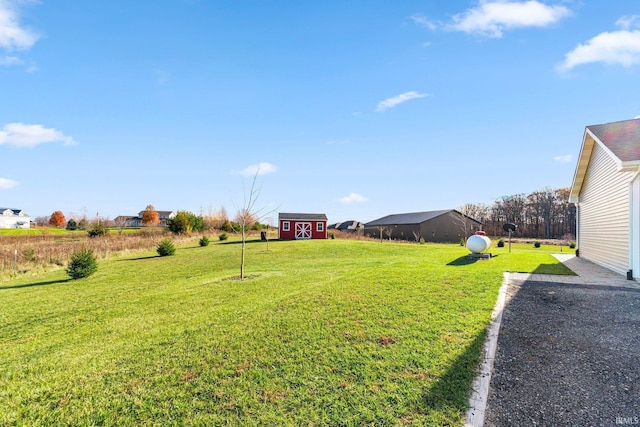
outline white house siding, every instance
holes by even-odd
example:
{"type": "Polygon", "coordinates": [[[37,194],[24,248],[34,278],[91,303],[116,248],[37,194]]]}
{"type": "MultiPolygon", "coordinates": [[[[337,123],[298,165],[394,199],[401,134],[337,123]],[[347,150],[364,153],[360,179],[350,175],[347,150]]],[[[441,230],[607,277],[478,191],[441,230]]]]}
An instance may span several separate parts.
{"type": "Polygon", "coordinates": [[[30,228],[30,217],[20,212],[20,215],[16,215],[10,210],[6,210],[0,214],[0,228],[30,228]]]}
{"type": "Polygon", "coordinates": [[[579,212],[579,231],[580,235],[579,246],[580,256],[622,274],[626,274],[629,267],[629,190],[629,185],[634,173],[628,172],[618,172],[618,165],[606,151],[596,143],[594,147],[580,195],[579,212]]]}

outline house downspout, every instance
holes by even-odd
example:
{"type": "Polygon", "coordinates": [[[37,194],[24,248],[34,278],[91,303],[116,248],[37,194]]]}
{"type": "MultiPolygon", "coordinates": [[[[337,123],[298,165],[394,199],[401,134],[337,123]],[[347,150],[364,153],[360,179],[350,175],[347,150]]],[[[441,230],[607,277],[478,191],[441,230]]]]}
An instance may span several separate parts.
{"type": "Polygon", "coordinates": [[[580,240],[580,206],[579,202],[575,202],[576,210],[576,256],[578,256],[579,258],[580,240]]]}
{"type": "Polygon", "coordinates": [[[637,251],[635,248],[636,243],[638,243],[638,234],[640,231],[635,225],[638,221],[635,207],[640,201],[634,197],[634,183],[640,174],[640,168],[634,174],[629,182],[629,229],[630,233],[629,252],[629,269],[627,273],[627,280],[634,280],[634,273],[633,271],[634,261],[637,251]]]}

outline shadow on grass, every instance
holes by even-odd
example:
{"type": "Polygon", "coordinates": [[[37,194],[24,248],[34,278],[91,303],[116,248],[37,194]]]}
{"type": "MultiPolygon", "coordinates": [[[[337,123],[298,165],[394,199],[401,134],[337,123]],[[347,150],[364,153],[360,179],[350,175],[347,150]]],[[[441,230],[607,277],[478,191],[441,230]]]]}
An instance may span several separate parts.
{"type": "Polygon", "coordinates": [[[533,270],[532,274],[541,274],[562,275],[576,276],[578,275],[565,265],[561,263],[556,263],[552,264],[540,264],[533,270]]]}
{"type": "Polygon", "coordinates": [[[452,415],[461,413],[464,418],[469,407],[468,405],[474,379],[478,373],[481,360],[482,351],[486,336],[486,330],[482,330],[467,346],[464,351],[454,360],[446,371],[435,382],[427,391],[423,397],[422,401],[424,405],[423,409],[427,414],[433,411],[452,415]]]}
{"type": "Polygon", "coordinates": [[[160,255],[151,255],[147,256],[144,256],[132,258],[120,259],[116,260],[119,262],[135,261],[140,260],[152,259],[156,258],[160,258],[160,255]]]}
{"type": "Polygon", "coordinates": [[[535,274],[556,275],[575,276],[579,276],[565,265],[561,263],[551,263],[549,264],[540,264],[532,271],[512,271],[518,273],[535,274]]]}
{"type": "Polygon", "coordinates": [[[49,285],[66,283],[72,281],[71,277],[66,279],[56,280],[40,282],[24,284],[19,285],[7,286],[0,286],[0,291],[4,290],[24,288],[41,286],[45,286],[49,285]]]}
{"type": "MultiPolygon", "coordinates": [[[[446,264],[449,266],[464,266],[468,265],[473,264],[480,261],[483,262],[489,261],[492,259],[477,259],[471,258],[467,255],[464,255],[446,264]]],[[[496,258],[500,255],[493,255],[492,258],[496,258]]]]}
{"type": "MultiPolygon", "coordinates": [[[[225,245],[239,245],[243,242],[239,241],[231,241],[225,240],[227,241],[222,241],[218,244],[225,245]]],[[[258,238],[259,239],[246,240],[245,242],[246,244],[250,244],[261,243],[266,244],[267,242],[262,240],[258,238]]],[[[274,243],[272,242],[281,241],[278,239],[269,239],[269,243],[274,243]]]]}

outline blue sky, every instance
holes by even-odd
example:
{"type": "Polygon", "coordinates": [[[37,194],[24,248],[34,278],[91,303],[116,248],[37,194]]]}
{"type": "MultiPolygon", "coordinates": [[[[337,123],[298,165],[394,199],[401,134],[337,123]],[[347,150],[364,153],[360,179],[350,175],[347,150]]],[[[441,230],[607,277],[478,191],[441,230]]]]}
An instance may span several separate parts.
{"type": "Polygon", "coordinates": [[[79,2],[75,0],[0,0],[0,206],[22,209],[32,216],[49,215],[54,211],[110,217],[135,214],[150,203],[160,210],[187,210],[198,213],[225,207],[232,217],[257,169],[262,190],[257,206],[278,212],[325,212],[331,222],[352,219],[367,221],[393,213],[455,208],[465,203],[491,203],[498,197],[543,189],[570,186],[585,126],[640,117],[640,6],[637,1],[496,1],[277,1],[155,0],[79,2]]]}

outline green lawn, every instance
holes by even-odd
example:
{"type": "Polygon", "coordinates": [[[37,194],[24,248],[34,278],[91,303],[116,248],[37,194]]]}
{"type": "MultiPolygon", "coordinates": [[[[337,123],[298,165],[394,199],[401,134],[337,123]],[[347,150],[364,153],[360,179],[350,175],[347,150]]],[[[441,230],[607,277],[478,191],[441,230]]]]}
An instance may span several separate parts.
{"type": "Polygon", "coordinates": [[[230,279],[239,274],[240,246],[235,242],[179,247],[175,256],[159,258],[154,252],[131,254],[100,262],[98,272],[85,280],[69,281],[62,270],[33,277],[19,277],[0,283],[0,425],[142,425],[146,424],[205,425],[437,425],[461,423],[485,334],[504,271],[570,273],[549,254],[558,248],[513,246],[512,254],[504,248],[491,250],[498,256],[488,261],[468,262],[466,249],[453,245],[427,245],[330,240],[318,241],[269,242],[269,253],[263,241],[249,243],[246,272],[253,277],[244,281],[230,279]]]}

